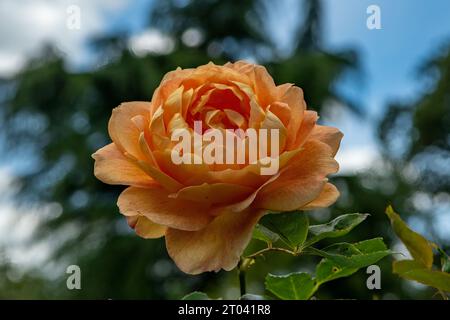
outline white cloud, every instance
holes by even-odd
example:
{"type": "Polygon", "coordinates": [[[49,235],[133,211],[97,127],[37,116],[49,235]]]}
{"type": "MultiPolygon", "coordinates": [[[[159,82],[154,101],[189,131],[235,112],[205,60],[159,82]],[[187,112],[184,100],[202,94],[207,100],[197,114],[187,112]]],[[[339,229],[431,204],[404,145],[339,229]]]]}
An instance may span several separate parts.
{"type": "Polygon", "coordinates": [[[131,37],[129,41],[129,46],[134,53],[138,56],[144,56],[149,53],[166,54],[170,53],[174,48],[175,44],[173,39],[163,34],[159,31],[154,29],[149,29],[142,32],[131,37]]]}
{"type": "Polygon", "coordinates": [[[85,41],[91,36],[108,28],[108,15],[124,8],[131,0],[101,0],[97,1],[79,0],[48,1],[44,0],[1,0],[0,8],[0,76],[8,76],[19,70],[27,58],[34,55],[44,43],[52,43],[67,56],[69,62],[76,64],[84,62],[86,55],[85,41]],[[67,19],[69,15],[67,8],[72,5],[80,7],[80,14],[81,28],[72,30],[67,27],[67,19]]]}
{"type": "Polygon", "coordinates": [[[380,156],[377,150],[374,146],[369,145],[367,146],[353,146],[339,151],[336,158],[340,166],[339,173],[347,175],[354,174],[363,171],[372,167],[375,163],[380,161],[380,156]]]}

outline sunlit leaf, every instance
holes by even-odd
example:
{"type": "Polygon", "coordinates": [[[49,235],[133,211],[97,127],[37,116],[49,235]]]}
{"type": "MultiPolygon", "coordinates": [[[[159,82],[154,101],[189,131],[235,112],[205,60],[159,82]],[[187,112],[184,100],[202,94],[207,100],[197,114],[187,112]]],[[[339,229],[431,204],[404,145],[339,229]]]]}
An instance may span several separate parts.
{"type": "Polygon", "coordinates": [[[334,244],[321,250],[314,249],[315,252],[326,258],[331,260],[342,268],[346,267],[349,268],[361,268],[375,263],[384,257],[390,254],[391,252],[384,243],[382,238],[375,238],[373,239],[367,240],[352,244],[348,243],[342,243],[334,244]]]}
{"type": "Polygon", "coordinates": [[[211,300],[206,293],[201,292],[197,291],[194,291],[184,296],[181,300],[211,300]]]}
{"type": "Polygon", "coordinates": [[[405,245],[413,258],[424,266],[429,269],[432,267],[433,261],[433,254],[432,247],[428,241],[428,240],[416,232],[410,229],[408,226],[393,209],[391,205],[386,208],[386,213],[390,220],[395,233],[401,240],[405,245]]]}
{"type": "Polygon", "coordinates": [[[260,295],[250,294],[244,294],[246,295],[241,296],[240,300],[266,300],[266,297],[260,295]]]}
{"type": "Polygon", "coordinates": [[[320,263],[316,266],[316,279],[319,285],[329,281],[339,278],[345,277],[350,275],[356,272],[358,268],[343,267],[332,260],[328,259],[322,259],[320,263]]]}
{"type": "Polygon", "coordinates": [[[343,236],[347,234],[355,227],[363,221],[370,215],[367,214],[353,213],[339,216],[333,220],[325,224],[313,225],[309,227],[309,233],[312,237],[306,241],[305,246],[311,245],[323,239],[328,238],[333,238],[343,236]]]}
{"type": "Polygon", "coordinates": [[[426,268],[422,264],[415,260],[404,260],[400,261],[395,261],[393,264],[393,272],[406,279],[416,281],[429,286],[448,292],[450,292],[450,274],[445,272],[435,270],[431,270],[426,268]]]}
{"type": "Polygon", "coordinates": [[[279,298],[283,300],[306,300],[310,298],[318,288],[316,281],[314,281],[310,275],[306,273],[293,273],[286,275],[280,276],[269,274],[267,276],[265,282],[266,289],[279,298]]]}
{"type": "Polygon", "coordinates": [[[265,216],[261,219],[260,224],[267,228],[272,232],[277,234],[287,245],[294,249],[303,244],[307,236],[309,223],[308,219],[306,214],[301,212],[288,212],[290,213],[276,214],[270,214],[265,216]]]}
{"type": "Polygon", "coordinates": [[[263,241],[269,244],[274,243],[279,240],[280,237],[278,235],[267,228],[260,224],[257,224],[255,228],[253,234],[253,238],[259,240],[263,241]]]}

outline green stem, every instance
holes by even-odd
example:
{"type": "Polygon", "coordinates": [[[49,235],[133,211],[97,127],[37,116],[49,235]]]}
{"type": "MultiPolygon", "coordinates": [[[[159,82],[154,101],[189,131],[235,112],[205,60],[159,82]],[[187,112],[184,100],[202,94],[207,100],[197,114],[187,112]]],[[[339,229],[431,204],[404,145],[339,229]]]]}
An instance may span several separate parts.
{"type": "Polygon", "coordinates": [[[239,269],[239,277],[240,291],[240,295],[242,296],[246,294],[246,271],[240,268],[239,269]]]}
{"type": "Polygon", "coordinates": [[[277,251],[287,253],[293,255],[297,255],[297,253],[293,251],[284,248],[272,247],[268,247],[263,249],[262,249],[246,257],[248,259],[252,259],[267,252],[272,251],[277,251]]]}
{"type": "Polygon", "coordinates": [[[249,268],[253,261],[254,260],[246,258],[242,258],[239,262],[237,270],[238,270],[239,282],[240,288],[240,292],[241,296],[245,295],[246,293],[246,272],[248,268],[249,268]]]}

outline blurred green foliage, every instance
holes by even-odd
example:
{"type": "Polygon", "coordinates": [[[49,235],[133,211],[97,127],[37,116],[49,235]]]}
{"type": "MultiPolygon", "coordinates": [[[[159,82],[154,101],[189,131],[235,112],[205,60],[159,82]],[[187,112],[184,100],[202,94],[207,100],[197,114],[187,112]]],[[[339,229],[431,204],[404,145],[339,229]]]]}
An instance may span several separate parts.
{"type": "MultiPolygon", "coordinates": [[[[167,255],[163,240],[143,240],[130,231],[115,204],[122,187],[105,185],[93,177],[93,161],[89,155],[108,142],[107,125],[112,109],[124,101],[148,100],[164,74],[178,67],[194,67],[212,61],[220,63],[248,56],[267,66],[277,83],[291,82],[303,88],[309,108],[327,114],[327,107],[335,102],[360,116],[364,116],[364,108],[347,99],[335,87],[347,72],[358,72],[358,53],[353,50],[337,52],[325,50],[321,42],[321,1],[304,1],[297,14],[306,18],[292,35],[293,50],[288,56],[280,54],[277,44],[268,34],[267,16],[275,4],[271,1],[249,1],[191,0],[181,7],[178,0],[157,2],[149,17],[149,25],[162,30],[175,39],[176,47],[170,54],[137,56],[128,48],[126,35],[114,34],[92,40],[92,45],[102,62],[100,66],[84,72],[68,72],[63,55],[49,47],[31,61],[23,71],[12,79],[3,79],[0,84],[6,94],[1,103],[1,127],[9,140],[9,156],[32,156],[34,164],[18,177],[21,186],[18,201],[58,202],[63,209],[61,214],[46,219],[33,237],[33,243],[46,242],[54,251],[46,265],[17,277],[13,276],[16,266],[10,264],[5,256],[0,257],[0,298],[162,298],[175,299],[195,290],[207,291],[211,296],[238,297],[237,276],[233,271],[189,276],[178,271],[167,255]],[[82,272],[82,290],[67,291],[65,268],[71,264],[80,265],[82,272]],[[189,46],[181,40],[186,29],[199,30],[204,38],[196,47],[189,46]]],[[[383,145],[383,162],[378,169],[353,176],[340,176],[333,179],[343,195],[335,206],[310,217],[318,223],[346,212],[370,212],[372,216],[344,241],[382,236],[392,245],[394,237],[383,214],[385,206],[391,201],[399,211],[419,217],[428,212],[420,212],[411,205],[411,198],[416,191],[450,193],[450,170],[439,170],[437,157],[449,159],[450,97],[450,56],[448,52],[429,64],[426,69],[433,77],[427,92],[420,99],[409,104],[392,104],[380,126],[380,140],[383,145]],[[420,176],[412,179],[404,173],[410,160],[418,164],[420,176]],[[437,161],[436,166],[429,164],[429,158],[437,161]],[[401,149],[395,145],[401,137],[401,149]]],[[[434,292],[427,289],[416,290],[392,274],[389,259],[385,259],[380,265],[382,271],[382,292],[371,292],[365,286],[367,275],[362,271],[347,279],[340,279],[324,285],[318,298],[371,298],[390,293],[399,298],[430,298],[434,292]]],[[[249,271],[249,292],[261,294],[264,276],[269,272],[309,270],[312,266],[308,258],[297,259],[270,253],[267,258],[249,271]]],[[[258,247],[259,243],[252,243],[250,250],[258,247]]],[[[435,239],[445,247],[444,239],[435,239]]]]}

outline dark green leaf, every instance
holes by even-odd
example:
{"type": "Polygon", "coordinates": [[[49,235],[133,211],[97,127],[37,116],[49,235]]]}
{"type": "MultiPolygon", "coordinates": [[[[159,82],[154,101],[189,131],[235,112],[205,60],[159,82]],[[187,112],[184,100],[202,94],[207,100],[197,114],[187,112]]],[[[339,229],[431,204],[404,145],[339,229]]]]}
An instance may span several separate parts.
{"type": "Polygon", "coordinates": [[[201,292],[197,291],[192,292],[184,296],[181,300],[211,300],[206,293],[201,292]]]}
{"type": "Polygon", "coordinates": [[[307,236],[309,224],[308,219],[306,214],[301,212],[288,212],[290,213],[271,214],[267,215],[261,219],[260,224],[276,234],[290,247],[294,249],[303,244],[307,236]]]}
{"type": "Polygon", "coordinates": [[[395,233],[401,240],[403,242],[414,259],[420,263],[426,268],[431,269],[433,262],[433,255],[432,248],[429,242],[424,237],[410,229],[407,224],[403,221],[397,213],[395,213],[392,207],[388,206],[386,209],[386,213],[390,220],[395,233]]]}
{"type": "Polygon", "coordinates": [[[445,272],[435,270],[431,270],[425,267],[419,262],[415,260],[404,260],[400,261],[395,261],[393,264],[393,272],[406,279],[416,281],[429,286],[448,292],[450,292],[450,274],[445,272]]]}
{"type": "Polygon", "coordinates": [[[316,281],[314,281],[310,275],[306,273],[294,273],[286,275],[279,276],[268,274],[266,278],[265,283],[266,289],[282,300],[306,300],[310,298],[318,288],[316,281]]]}
{"type": "Polygon", "coordinates": [[[333,220],[325,224],[313,225],[309,227],[309,232],[312,237],[306,241],[305,246],[309,246],[323,239],[328,238],[333,238],[343,236],[350,232],[354,228],[368,217],[368,214],[353,213],[339,216],[333,220]]]}

